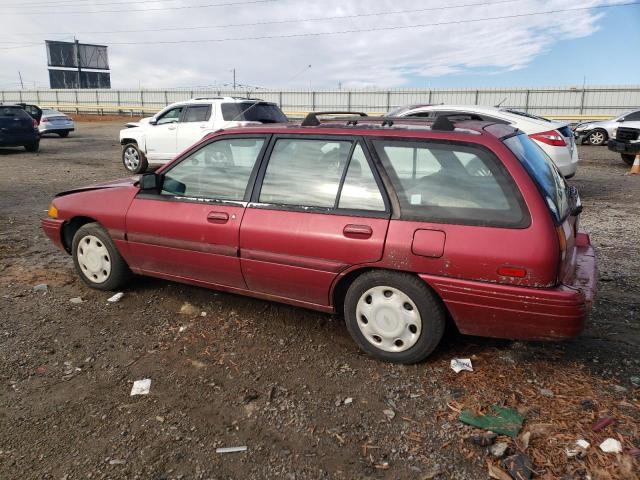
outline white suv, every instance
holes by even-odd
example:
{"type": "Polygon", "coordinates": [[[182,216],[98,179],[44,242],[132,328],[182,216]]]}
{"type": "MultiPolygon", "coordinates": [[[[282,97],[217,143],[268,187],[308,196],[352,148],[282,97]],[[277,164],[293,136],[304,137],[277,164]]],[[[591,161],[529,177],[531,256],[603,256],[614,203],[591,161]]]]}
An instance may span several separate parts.
{"type": "Polygon", "coordinates": [[[573,133],[567,123],[555,121],[512,109],[471,105],[415,105],[398,108],[389,112],[386,116],[435,118],[445,116],[452,120],[467,120],[490,121],[509,124],[527,134],[552,160],[565,178],[571,178],[576,172],[579,159],[573,133]]]}
{"type": "Polygon", "coordinates": [[[197,98],[169,105],[152,117],[145,118],[137,122],[127,124],[127,128],[120,131],[120,142],[123,147],[122,160],[125,167],[130,173],[143,173],[150,164],[160,165],[166,163],[210,133],[222,129],[258,123],[279,123],[289,121],[276,104],[256,99],[233,97],[212,97],[210,98],[197,98]]]}

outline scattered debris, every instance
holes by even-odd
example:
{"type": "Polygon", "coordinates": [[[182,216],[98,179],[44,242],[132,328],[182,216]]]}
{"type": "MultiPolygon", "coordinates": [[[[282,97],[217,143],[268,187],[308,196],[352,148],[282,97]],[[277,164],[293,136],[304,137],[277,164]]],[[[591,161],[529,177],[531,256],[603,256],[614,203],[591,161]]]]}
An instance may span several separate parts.
{"type": "Polygon", "coordinates": [[[636,457],[640,456],[640,448],[634,447],[633,448],[629,448],[625,449],[625,453],[629,454],[631,456],[636,457]]]}
{"type": "Polygon", "coordinates": [[[494,457],[499,458],[503,457],[509,445],[505,442],[499,442],[492,445],[489,447],[489,451],[494,457]]]}
{"type": "Polygon", "coordinates": [[[84,303],[83,299],[80,297],[74,297],[69,300],[70,303],[75,304],[79,304],[84,303]]]}
{"type": "Polygon", "coordinates": [[[353,403],[353,398],[351,397],[347,397],[344,401],[344,405],[349,405],[353,403]]]}
{"type": "Polygon", "coordinates": [[[492,432],[487,432],[487,433],[476,435],[470,436],[467,440],[474,444],[484,447],[488,446],[493,445],[498,435],[492,432]]]}
{"type": "Polygon", "coordinates": [[[471,359],[455,358],[451,360],[450,364],[451,370],[452,368],[456,374],[463,370],[469,371],[473,372],[473,369],[471,359]]]}
{"type": "Polygon", "coordinates": [[[394,419],[396,414],[395,411],[394,411],[390,409],[387,409],[383,410],[383,413],[387,418],[390,421],[394,419]]]}
{"type": "Polygon", "coordinates": [[[180,326],[178,330],[180,332],[178,333],[183,333],[187,328],[187,326],[180,326]]]}
{"type": "Polygon", "coordinates": [[[554,397],[554,393],[550,389],[546,389],[544,388],[539,390],[541,395],[550,398],[554,397]]]}
{"type": "Polygon", "coordinates": [[[576,441],[577,449],[566,449],[566,454],[568,458],[578,457],[583,458],[587,452],[586,452],[590,445],[585,439],[580,439],[576,441]]]}
{"type": "Polygon", "coordinates": [[[491,408],[494,415],[476,415],[472,412],[468,410],[464,410],[460,413],[459,420],[470,425],[497,433],[507,435],[516,438],[522,427],[524,419],[517,410],[493,405],[491,408]]]}
{"type": "Polygon", "coordinates": [[[246,404],[250,403],[259,398],[259,394],[254,390],[251,390],[245,395],[243,399],[243,403],[246,404]]]}
{"type": "Polygon", "coordinates": [[[111,303],[116,303],[120,301],[124,295],[124,293],[123,292],[119,292],[117,293],[108,299],[106,300],[111,303]]]}
{"type": "Polygon", "coordinates": [[[630,379],[631,383],[635,386],[640,386],[640,376],[631,376],[630,379]]]}
{"type": "Polygon", "coordinates": [[[149,393],[151,384],[151,379],[144,379],[140,380],[134,381],[130,396],[139,395],[146,395],[149,393]]]}
{"type": "Polygon", "coordinates": [[[582,410],[593,410],[595,409],[595,405],[593,401],[590,399],[585,399],[580,402],[582,410]]]}
{"type": "Polygon", "coordinates": [[[195,316],[200,314],[200,310],[188,302],[185,302],[181,307],[179,311],[180,314],[191,316],[195,316]]]}
{"type": "Polygon", "coordinates": [[[520,449],[524,451],[528,448],[531,436],[531,432],[527,431],[519,436],[518,442],[517,442],[520,449]]]}
{"type": "Polygon", "coordinates": [[[518,453],[503,460],[502,465],[509,473],[513,479],[522,480],[528,480],[532,477],[533,471],[533,467],[529,458],[525,455],[521,453],[518,453]]]}
{"type": "Polygon", "coordinates": [[[226,447],[216,448],[216,453],[222,454],[226,453],[230,453],[243,452],[247,451],[248,446],[239,446],[235,447],[226,447]]]}
{"type": "Polygon", "coordinates": [[[621,442],[613,438],[608,438],[602,442],[599,446],[602,451],[606,453],[618,453],[622,452],[622,447],[621,442]]]}
{"type": "Polygon", "coordinates": [[[126,461],[121,459],[112,459],[110,460],[109,461],[109,465],[121,465],[126,464],[126,461]]]}
{"type": "Polygon", "coordinates": [[[611,417],[606,417],[599,419],[592,427],[592,431],[595,432],[599,432],[608,426],[614,423],[615,423],[615,419],[611,417]]]}
{"type": "Polygon", "coordinates": [[[202,311],[200,314],[201,317],[205,317],[207,316],[207,312],[206,311],[202,311]]]}
{"type": "Polygon", "coordinates": [[[156,421],[157,421],[161,423],[164,423],[165,419],[163,416],[157,416],[155,417],[156,421]]]}
{"type": "Polygon", "coordinates": [[[40,292],[44,293],[48,292],[48,285],[46,284],[38,284],[33,287],[33,291],[36,292],[40,292]]]}
{"type": "Polygon", "coordinates": [[[614,385],[614,390],[619,393],[624,393],[628,392],[628,388],[625,387],[621,385],[614,385]]]}
{"type": "Polygon", "coordinates": [[[499,467],[495,465],[488,461],[487,465],[489,477],[494,479],[501,480],[512,480],[511,476],[506,472],[499,467]]]}
{"type": "Polygon", "coordinates": [[[576,441],[576,445],[585,450],[589,448],[590,447],[590,443],[583,439],[580,439],[576,441]]]}

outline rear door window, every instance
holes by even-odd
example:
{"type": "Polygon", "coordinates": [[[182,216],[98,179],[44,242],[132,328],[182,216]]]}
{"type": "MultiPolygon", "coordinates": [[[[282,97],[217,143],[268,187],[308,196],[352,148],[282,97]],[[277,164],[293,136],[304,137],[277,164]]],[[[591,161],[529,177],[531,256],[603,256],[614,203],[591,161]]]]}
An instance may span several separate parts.
{"type": "Polygon", "coordinates": [[[357,144],[354,149],[346,174],[345,180],[340,191],[340,197],[338,205],[339,210],[340,209],[378,211],[385,211],[385,204],[381,193],[373,173],[361,145],[357,144]]]}
{"type": "Polygon", "coordinates": [[[395,188],[400,204],[402,218],[429,222],[512,227],[521,228],[528,225],[528,218],[522,197],[500,160],[491,152],[483,147],[466,144],[456,144],[427,141],[386,140],[374,140],[373,144],[395,188]]]}
{"type": "Polygon", "coordinates": [[[183,118],[182,122],[203,122],[209,120],[211,112],[211,106],[207,105],[196,105],[187,107],[185,114],[183,118]]]}
{"type": "Polygon", "coordinates": [[[285,123],[289,120],[287,118],[277,105],[268,103],[247,101],[247,102],[221,103],[222,118],[226,121],[253,121],[265,123],[285,123]]]}

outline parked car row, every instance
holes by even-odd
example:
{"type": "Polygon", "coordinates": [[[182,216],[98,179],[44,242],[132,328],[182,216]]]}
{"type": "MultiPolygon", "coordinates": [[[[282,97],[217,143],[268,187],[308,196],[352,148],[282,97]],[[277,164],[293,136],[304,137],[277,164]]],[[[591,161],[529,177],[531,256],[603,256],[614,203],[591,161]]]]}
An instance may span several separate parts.
{"type": "Polygon", "coordinates": [[[289,123],[275,105],[253,99],[198,99],[169,106],[155,116],[121,132],[124,163],[133,162],[127,147],[134,145],[138,164],[126,169],[141,172],[151,162],[162,165],[157,172],[64,192],[54,198],[42,227],[53,243],[71,255],[79,277],[90,287],[103,290],[121,289],[133,274],[147,275],[344,315],[348,331],[363,351],[388,362],[411,363],[426,358],[438,345],[448,320],[465,334],[524,339],[560,339],[580,333],[595,292],[595,259],[588,235],[578,229],[581,200],[541,145],[567,149],[561,158],[574,158],[571,141],[556,123],[544,123],[546,129],[523,131],[540,121],[516,113],[497,111],[445,111],[420,106],[382,118],[312,113],[301,123],[289,123]],[[411,113],[436,114],[423,119],[411,113]]]}
{"type": "Polygon", "coordinates": [[[27,151],[34,152],[38,151],[41,135],[48,133],[54,133],[62,137],[68,136],[75,128],[73,120],[65,114],[53,109],[42,109],[38,106],[22,103],[14,104],[0,104],[0,147],[24,147],[27,151]]]}

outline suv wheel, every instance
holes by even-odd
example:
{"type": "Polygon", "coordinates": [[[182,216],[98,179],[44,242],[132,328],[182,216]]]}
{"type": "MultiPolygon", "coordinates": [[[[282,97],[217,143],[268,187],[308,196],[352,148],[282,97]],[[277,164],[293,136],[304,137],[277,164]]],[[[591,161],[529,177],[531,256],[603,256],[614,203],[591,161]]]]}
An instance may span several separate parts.
{"type": "Polygon", "coordinates": [[[72,250],[74,265],[81,278],[89,287],[101,290],[112,290],[123,286],[130,278],[132,274],[128,266],[117,250],[106,230],[96,223],[90,223],[82,226],[73,237],[72,250]]]}
{"type": "Polygon", "coordinates": [[[440,341],[444,332],[445,320],[444,308],[437,297],[423,281],[414,275],[387,271],[372,271],[359,276],[350,286],[345,297],[344,312],[347,329],[362,350],[381,360],[407,364],[419,362],[427,357],[436,347],[440,341]]]}
{"type": "Polygon", "coordinates": [[[588,135],[587,139],[589,144],[595,146],[600,146],[605,143],[607,139],[607,135],[605,131],[601,130],[594,130],[588,135]]]}
{"type": "Polygon", "coordinates": [[[124,145],[122,153],[122,159],[124,167],[131,173],[137,174],[145,172],[148,166],[148,163],[143,153],[141,152],[136,144],[132,143],[124,145]]]}
{"type": "Polygon", "coordinates": [[[38,152],[39,150],[39,140],[36,141],[36,142],[29,144],[28,144],[24,146],[27,152],[38,152]]]}
{"type": "Polygon", "coordinates": [[[622,159],[627,165],[632,166],[634,162],[636,155],[630,154],[621,154],[622,159]]]}

